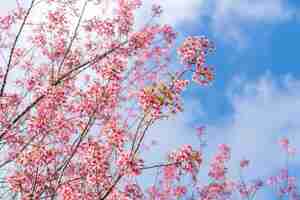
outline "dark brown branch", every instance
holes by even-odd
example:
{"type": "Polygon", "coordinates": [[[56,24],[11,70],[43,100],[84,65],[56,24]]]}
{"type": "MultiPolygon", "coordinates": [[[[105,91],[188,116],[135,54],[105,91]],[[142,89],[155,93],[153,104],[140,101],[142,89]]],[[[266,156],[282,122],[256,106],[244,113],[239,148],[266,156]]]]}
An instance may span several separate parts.
{"type": "Polygon", "coordinates": [[[90,117],[88,122],[84,129],[81,133],[79,137],[79,139],[75,146],[73,151],[72,152],[72,153],[68,159],[66,159],[63,163],[63,165],[58,168],[57,171],[58,171],[62,170],[59,180],[60,180],[63,174],[63,173],[68,165],[71,161],[78,149],[81,143],[89,131],[94,122],[95,118],[94,117],[90,117]]]}
{"type": "Polygon", "coordinates": [[[34,194],[36,190],[37,185],[37,181],[38,177],[39,165],[36,169],[35,175],[34,179],[31,193],[30,198],[32,200],[33,200],[34,194]]]}
{"type": "Polygon", "coordinates": [[[133,156],[134,158],[135,154],[139,151],[140,146],[142,143],[147,131],[149,128],[154,122],[155,121],[150,120],[152,121],[149,121],[143,132],[141,137],[139,141],[138,142],[137,146],[134,152],[133,156]]]}
{"type": "Polygon", "coordinates": [[[59,83],[63,81],[72,74],[72,73],[77,71],[80,70],[88,65],[92,65],[98,62],[104,58],[118,49],[122,46],[126,44],[127,44],[128,41],[123,41],[125,42],[120,43],[117,47],[113,48],[102,54],[89,61],[87,61],[84,63],[83,63],[72,69],[68,72],[63,75],[55,82],[54,82],[53,86],[55,86],[59,84],[59,83]]]}
{"type": "Polygon", "coordinates": [[[100,198],[100,200],[105,200],[113,190],[118,183],[121,179],[123,176],[121,175],[119,175],[112,185],[103,196],[103,197],[100,198]]]}
{"type": "Polygon", "coordinates": [[[173,163],[161,164],[151,165],[153,166],[148,166],[140,168],[142,170],[144,170],[156,168],[166,167],[176,165],[181,163],[179,162],[175,162],[173,163]]]}
{"type": "MultiPolygon", "coordinates": [[[[42,100],[45,96],[46,95],[42,95],[33,102],[29,105],[18,115],[17,116],[12,122],[8,128],[10,128],[16,123],[29,111],[42,100]]],[[[4,131],[0,136],[0,140],[2,140],[5,135],[7,134],[8,130],[4,131]]]]}
{"type": "Polygon", "coordinates": [[[131,154],[133,152],[135,145],[138,135],[140,129],[143,123],[145,118],[146,118],[147,114],[144,114],[144,115],[140,121],[138,125],[135,133],[134,136],[131,148],[131,154]]]}

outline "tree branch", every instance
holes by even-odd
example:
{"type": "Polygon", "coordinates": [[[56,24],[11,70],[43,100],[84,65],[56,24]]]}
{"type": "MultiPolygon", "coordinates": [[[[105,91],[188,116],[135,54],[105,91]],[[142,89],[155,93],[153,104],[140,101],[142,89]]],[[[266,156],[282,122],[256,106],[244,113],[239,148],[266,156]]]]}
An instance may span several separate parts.
{"type": "Polygon", "coordinates": [[[173,163],[159,164],[154,165],[140,168],[142,170],[144,170],[156,168],[166,167],[176,165],[181,163],[179,162],[175,162],[173,163]]]}

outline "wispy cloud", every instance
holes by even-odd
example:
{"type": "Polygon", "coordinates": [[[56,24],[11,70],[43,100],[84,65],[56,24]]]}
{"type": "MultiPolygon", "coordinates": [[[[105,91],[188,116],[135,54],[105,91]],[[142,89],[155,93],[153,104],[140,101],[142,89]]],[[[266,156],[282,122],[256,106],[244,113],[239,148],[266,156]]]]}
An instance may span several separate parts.
{"type": "Polygon", "coordinates": [[[177,25],[188,22],[192,22],[194,21],[200,16],[205,4],[204,5],[205,0],[184,0],[186,1],[178,0],[156,0],[156,2],[161,4],[163,7],[165,12],[162,17],[162,22],[170,24],[177,25]]]}
{"type": "Polygon", "coordinates": [[[174,26],[179,26],[189,22],[195,22],[202,15],[202,11],[205,5],[205,0],[183,0],[185,1],[179,0],[145,0],[144,2],[143,0],[143,5],[142,9],[141,9],[137,19],[139,23],[143,24],[143,20],[146,20],[145,16],[149,16],[149,15],[151,11],[151,6],[154,4],[158,4],[162,6],[164,12],[163,13],[159,20],[160,23],[173,25],[174,26]]]}
{"type": "Polygon", "coordinates": [[[16,4],[15,1],[7,1],[4,3],[5,2],[0,3],[1,4],[0,7],[0,16],[5,15],[7,12],[8,11],[14,8],[15,8],[16,4]]]}
{"type": "Polygon", "coordinates": [[[187,144],[197,145],[198,142],[195,131],[195,127],[192,125],[195,120],[203,118],[205,115],[202,105],[199,99],[188,98],[184,103],[184,112],[177,115],[170,115],[170,118],[167,120],[162,120],[158,122],[155,126],[150,129],[146,139],[148,139],[146,143],[148,143],[152,140],[157,140],[158,144],[152,148],[151,148],[149,152],[146,152],[147,156],[147,161],[154,162],[158,162],[163,160],[170,151],[176,149],[182,145],[187,144]]]}
{"type": "Polygon", "coordinates": [[[209,14],[212,18],[212,23],[211,25],[214,32],[217,36],[220,36],[227,40],[240,42],[240,44],[244,44],[247,38],[245,27],[262,23],[265,24],[272,24],[281,23],[288,20],[292,19],[294,16],[294,10],[289,6],[285,0],[223,0],[221,1],[216,1],[213,5],[212,13],[209,14]]]}

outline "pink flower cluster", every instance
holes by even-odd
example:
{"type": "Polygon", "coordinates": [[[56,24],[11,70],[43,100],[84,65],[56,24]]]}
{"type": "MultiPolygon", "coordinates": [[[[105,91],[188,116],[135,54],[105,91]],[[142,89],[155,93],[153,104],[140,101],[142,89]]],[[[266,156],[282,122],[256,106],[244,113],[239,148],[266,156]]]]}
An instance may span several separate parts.
{"type": "Polygon", "coordinates": [[[243,181],[239,182],[236,187],[239,192],[239,193],[243,199],[248,199],[252,197],[256,194],[258,190],[262,188],[264,183],[261,180],[257,179],[259,180],[250,181],[252,182],[247,184],[243,181]]]}
{"type": "Polygon", "coordinates": [[[54,161],[55,161],[56,155],[57,153],[52,149],[46,149],[42,147],[37,147],[35,148],[34,148],[25,152],[23,152],[22,156],[19,157],[19,159],[17,159],[17,163],[23,165],[29,166],[32,167],[44,164],[49,164],[54,161]]]}
{"type": "Polygon", "coordinates": [[[174,196],[177,198],[182,198],[187,192],[187,188],[184,186],[177,186],[172,190],[174,190],[173,193],[174,191],[174,196]]]}
{"type": "Polygon", "coordinates": [[[240,161],[240,166],[241,168],[245,168],[249,166],[250,161],[245,159],[244,159],[240,161]]]}
{"type": "Polygon", "coordinates": [[[202,155],[199,151],[193,150],[193,148],[189,145],[184,145],[184,146],[179,149],[179,150],[172,152],[169,156],[169,160],[172,162],[176,163],[175,165],[181,169],[193,174],[197,172],[202,162],[202,155]]]}
{"type": "Polygon", "coordinates": [[[279,198],[284,198],[284,196],[288,196],[292,199],[290,200],[300,200],[300,196],[298,188],[298,185],[296,177],[292,176],[289,175],[288,169],[282,169],[278,175],[270,177],[266,182],[266,183],[274,189],[276,193],[279,198]]]}
{"type": "Polygon", "coordinates": [[[149,110],[152,112],[153,116],[158,116],[161,114],[161,110],[163,103],[164,102],[160,100],[154,92],[154,89],[146,88],[139,93],[139,102],[142,107],[144,111],[149,112],[149,110]]]}
{"type": "Polygon", "coordinates": [[[225,144],[221,144],[220,146],[219,144],[219,151],[215,156],[213,159],[212,163],[210,165],[209,176],[214,179],[217,180],[223,180],[225,179],[225,175],[227,171],[227,169],[225,166],[226,162],[230,159],[230,147],[225,144]]]}
{"type": "Polygon", "coordinates": [[[139,32],[134,33],[131,37],[129,41],[129,46],[130,50],[133,54],[137,54],[138,52],[136,51],[141,51],[141,50],[146,48],[149,47],[149,46],[155,37],[156,33],[158,33],[158,31],[157,27],[148,27],[143,30],[139,32]]]}
{"type": "Polygon", "coordinates": [[[185,64],[203,64],[205,61],[205,57],[207,54],[209,52],[213,50],[213,46],[212,44],[207,38],[203,37],[188,37],[183,43],[179,49],[178,48],[178,53],[181,58],[182,63],[185,64]]]}
{"type": "Polygon", "coordinates": [[[108,144],[114,147],[119,151],[121,151],[122,150],[126,140],[126,135],[125,130],[121,129],[123,128],[118,127],[117,120],[113,119],[114,120],[109,120],[102,130],[103,133],[106,137],[108,144]]]}
{"type": "Polygon", "coordinates": [[[177,172],[177,168],[176,165],[172,165],[168,166],[165,166],[163,169],[163,176],[166,181],[171,181],[175,179],[176,178],[178,178],[177,172]]]}
{"type": "Polygon", "coordinates": [[[193,77],[193,81],[194,81],[200,85],[207,85],[211,83],[215,78],[215,76],[213,68],[209,67],[205,67],[197,65],[194,73],[192,79],[193,77]]]}
{"type": "Polygon", "coordinates": [[[180,93],[188,86],[189,82],[189,80],[174,80],[174,91],[175,89],[176,93],[180,93]]]}
{"type": "Polygon", "coordinates": [[[141,169],[144,165],[144,161],[143,160],[138,158],[135,155],[133,158],[133,154],[129,152],[122,152],[117,162],[117,166],[119,167],[121,173],[125,175],[136,176],[140,175],[141,173],[141,169]]]}
{"type": "Polygon", "coordinates": [[[137,199],[135,200],[143,199],[144,196],[142,190],[139,186],[140,185],[134,184],[129,184],[127,185],[126,185],[124,190],[125,194],[125,196],[129,199],[127,200],[133,199],[133,200],[137,199]]]}
{"type": "Polygon", "coordinates": [[[291,156],[295,154],[296,152],[296,148],[292,146],[291,145],[288,138],[282,138],[279,142],[280,145],[287,154],[291,156]]]}
{"type": "Polygon", "coordinates": [[[124,71],[127,64],[128,63],[121,58],[115,57],[114,57],[110,59],[105,59],[97,69],[98,71],[99,69],[100,74],[104,79],[109,80],[116,81],[120,81],[122,78],[122,72],[124,71]]]}
{"type": "Polygon", "coordinates": [[[95,18],[89,19],[91,20],[86,21],[86,23],[84,27],[87,32],[91,32],[93,31],[97,33],[98,35],[102,37],[103,36],[111,37],[112,36],[115,34],[115,25],[112,21],[108,20],[100,20],[94,17],[95,18]]]}
{"type": "MultiPolygon", "coordinates": [[[[146,87],[139,92],[139,102],[144,111],[147,113],[149,112],[152,116],[156,118],[161,116],[164,112],[165,109],[165,111],[169,111],[172,113],[177,113],[177,112],[182,110],[180,102],[179,94],[176,92],[176,89],[172,88],[172,86],[168,86],[163,83],[160,84],[147,87],[146,87]]],[[[178,90],[179,92],[179,88],[177,88],[177,92],[178,90]]],[[[178,84],[177,87],[179,87],[178,84]]]]}
{"type": "Polygon", "coordinates": [[[199,200],[209,200],[226,199],[230,199],[231,194],[234,188],[234,183],[230,181],[225,181],[221,183],[219,183],[213,182],[208,185],[203,187],[199,192],[200,193],[200,197],[199,200]]]}
{"type": "Polygon", "coordinates": [[[14,22],[15,20],[13,16],[11,15],[6,15],[8,16],[6,16],[1,17],[0,15],[0,29],[4,30],[8,30],[14,22]]]}
{"type": "Polygon", "coordinates": [[[98,184],[102,181],[102,184],[104,184],[103,180],[109,180],[107,176],[110,168],[110,165],[108,161],[109,155],[111,151],[109,146],[107,145],[103,145],[96,142],[98,141],[89,140],[89,141],[84,143],[80,148],[79,156],[83,159],[83,161],[79,168],[79,174],[82,176],[86,177],[87,182],[90,186],[94,186],[98,184]]]}
{"type": "Polygon", "coordinates": [[[208,67],[205,66],[206,58],[207,54],[213,50],[214,48],[212,44],[207,38],[203,37],[188,37],[183,43],[179,49],[178,48],[178,53],[181,59],[181,62],[186,65],[190,68],[191,68],[191,66],[195,65],[195,69],[193,75],[193,80],[199,84],[202,85],[206,85],[210,83],[210,82],[214,80],[214,73],[212,68],[208,67]]]}
{"type": "Polygon", "coordinates": [[[177,35],[177,34],[174,30],[172,26],[166,25],[164,25],[161,29],[161,31],[165,40],[168,44],[172,44],[172,42],[176,39],[177,35]]]}
{"type": "Polygon", "coordinates": [[[118,0],[117,16],[116,21],[118,23],[118,27],[119,33],[126,35],[128,35],[128,33],[132,31],[132,27],[134,23],[134,16],[133,11],[141,6],[142,3],[141,0],[118,0]]]}
{"type": "Polygon", "coordinates": [[[53,27],[60,25],[58,26],[62,26],[66,24],[67,22],[67,20],[64,14],[64,12],[60,12],[63,10],[57,11],[59,10],[52,12],[51,10],[48,14],[49,23],[49,27],[55,28],[53,27]]]}

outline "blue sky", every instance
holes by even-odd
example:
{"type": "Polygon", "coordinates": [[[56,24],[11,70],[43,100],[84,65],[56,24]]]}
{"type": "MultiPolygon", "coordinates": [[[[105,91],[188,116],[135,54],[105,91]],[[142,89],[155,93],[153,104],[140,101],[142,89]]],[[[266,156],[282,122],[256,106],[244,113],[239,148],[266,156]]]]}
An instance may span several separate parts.
{"type": "MultiPolygon", "coordinates": [[[[253,160],[253,166],[249,170],[249,176],[265,176],[274,175],[276,169],[280,168],[284,162],[284,156],[280,153],[277,141],[283,135],[289,137],[296,147],[300,142],[300,124],[298,119],[300,115],[300,64],[298,47],[300,43],[300,0],[295,0],[155,0],[146,2],[146,6],[153,2],[160,2],[164,7],[165,13],[162,17],[162,22],[174,25],[180,33],[179,42],[187,35],[207,35],[215,44],[217,49],[215,53],[209,57],[208,62],[214,66],[217,74],[215,83],[209,88],[202,88],[195,85],[191,86],[185,94],[186,106],[185,112],[170,121],[162,122],[151,130],[151,138],[159,138],[160,145],[148,152],[149,158],[159,161],[165,155],[164,153],[185,143],[196,145],[194,127],[200,125],[208,126],[207,135],[208,145],[206,150],[208,157],[214,152],[218,143],[229,143],[233,149],[233,158],[230,165],[235,166],[240,158],[248,158],[253,160]]],[[[0,8],[1,12],[11,6],[13,1],[6,1],[0,8]]],[[[299,168],[300,160],[295,158],[290,165],[295,169],[299,168]]],[[[272,198],[267,195],[260,199],[272,198]]]]}

